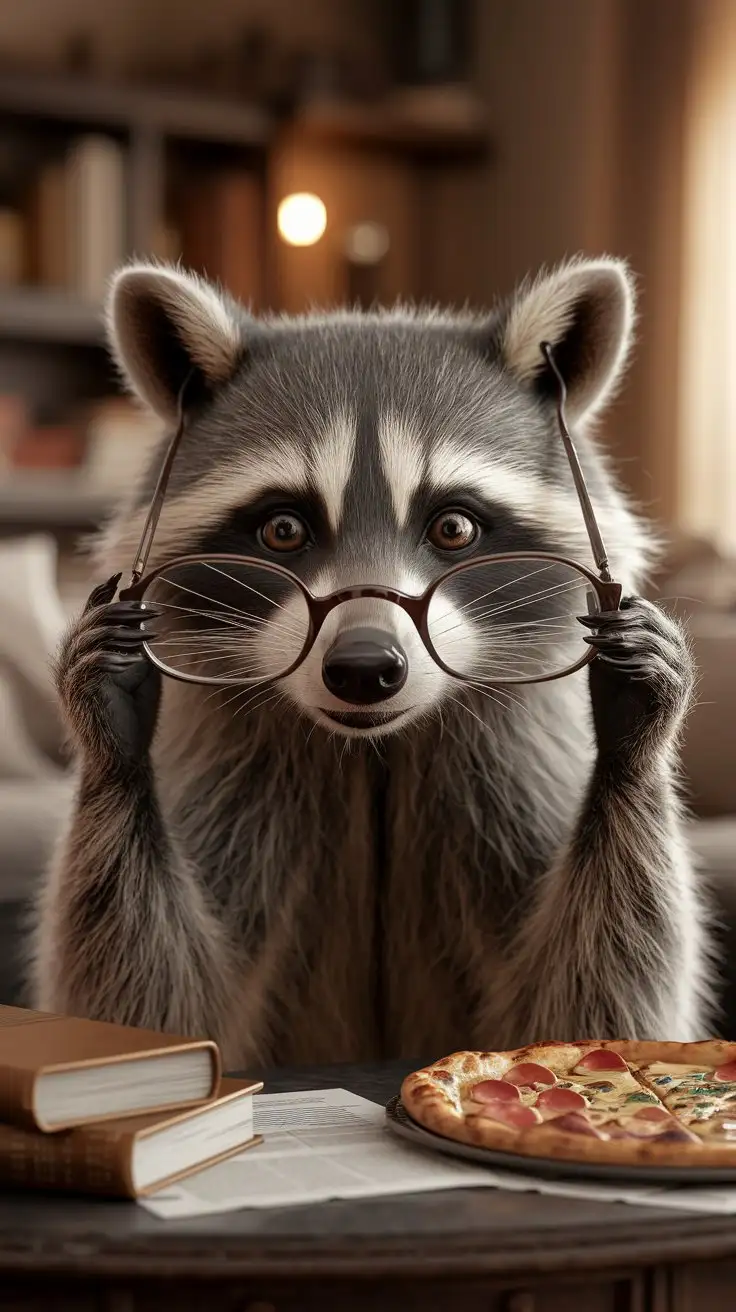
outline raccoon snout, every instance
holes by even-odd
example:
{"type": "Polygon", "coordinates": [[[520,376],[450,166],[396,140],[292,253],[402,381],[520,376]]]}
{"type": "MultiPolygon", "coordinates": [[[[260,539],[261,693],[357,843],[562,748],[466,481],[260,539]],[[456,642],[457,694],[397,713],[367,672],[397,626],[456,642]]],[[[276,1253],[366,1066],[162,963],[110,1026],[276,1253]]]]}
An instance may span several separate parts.
{"type": "Polygon", "coordinates": [[[322,667],[323,682],[330,693],[346,703],[371,705],[386,701],[400,691],[407,679],[408,663],[404,650],[389,633],[368,628],[355,628],[340,635],[325,655],[322,667]]]}

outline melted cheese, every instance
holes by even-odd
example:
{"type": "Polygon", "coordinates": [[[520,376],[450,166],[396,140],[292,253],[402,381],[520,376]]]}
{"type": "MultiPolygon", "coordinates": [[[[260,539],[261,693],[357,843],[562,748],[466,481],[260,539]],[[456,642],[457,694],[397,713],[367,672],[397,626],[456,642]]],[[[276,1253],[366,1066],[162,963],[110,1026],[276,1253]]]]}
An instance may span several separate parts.
{"type": "Polygon", "coordinates": [[[736,1082],[715,1081],[712,1072],[696,1067],[657,1062],[644,1069],[642,1073],[652,1082],[666,1106],[678,1120],[702,1138],[713,1139],[736,1139],[736,1082]]]}
{"type": "Polygon", "coordinates": [[[704,1074],[702,1066],[685,1064],[667,1063],[658,1061],[650,1064],[644,1069],[648,1078],[653,1078],[657,1076],[662,1076],[683,1077],[691,1074],[695,1074],[699,1075],[704,1074]]]}

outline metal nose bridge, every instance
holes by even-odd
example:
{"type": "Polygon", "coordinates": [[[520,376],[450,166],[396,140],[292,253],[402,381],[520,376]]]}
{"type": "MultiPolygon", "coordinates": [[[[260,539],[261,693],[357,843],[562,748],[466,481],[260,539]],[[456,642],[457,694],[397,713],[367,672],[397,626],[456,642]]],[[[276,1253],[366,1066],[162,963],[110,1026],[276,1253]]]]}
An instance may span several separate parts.
{"type": "Polygon", "coordinates": [[[312,599],[313,612],[318,630],[328,615],[339,605],[353,600],[370,599],[387,601],[398,605],[417,622],[423,606],[423,598],[403,593],[399,590],[376,585],[361,585],[340,589],[324,597],[312,599]]]}

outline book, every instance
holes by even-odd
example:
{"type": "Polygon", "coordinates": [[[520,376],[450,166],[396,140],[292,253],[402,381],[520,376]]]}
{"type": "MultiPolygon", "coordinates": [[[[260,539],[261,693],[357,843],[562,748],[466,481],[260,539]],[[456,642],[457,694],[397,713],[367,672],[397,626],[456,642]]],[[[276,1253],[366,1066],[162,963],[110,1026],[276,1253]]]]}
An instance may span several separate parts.
{"type": "Polygon", "coordinates": [[[68,226],[68,168],[65,160],[54,160],[47,163],[40,171],[31,189],[28,208],[27,278],[32,282],[49,288],[68,289],[70,281],[68,226]]]}
{"type": "Polygon", "coordinates": [[[69,245],[69,268],[72,285],[80,297],[91,302],[102,302],[111,276],[124,259],[126,251],[125,228],[125,159],[123,148],[110,137],[91,135],[77,139],[69,154],[66,194],[66,226],[69,245]]]}
{"type": "Polygon", "coordinates": [[[184,263],[218,282],[233,296],[254,310],[263,305],[264,257],[263,245],[264,203],[262,187],[258,177],[246,171],[230,169],[201,175],[189,184],[182,197],[181,239],[184,263]]]}
{"type": "Polygon", "coordinates": [[[141,1198],[198,1170],[221,1161],[262,1141],[253,1131],[253,1094],[263,1086],[225,1078],[218,1099],[162,1118],[159,1114],[114,1119],[103,1124],[81,1126],[51,1135],[10,1125],[0,1125],[0,1183],[41,1190],[64,1190],[112,1197],[141,1198]]]}
{"type": "Polygon", "coordinates": [[[0,1120],[51,1133],[77,1124],[101,1122],[122,1115],[166,1110],[198,1103],[217,1095],[221,1072],[219,1049],[215,1043],[207,1039],[195,1040],[135,1028],[0,1005],[0,1120]]]}
{"type": "Polygon", "coordinates": [[[22,214],[10,207],[1,207],[0,212],[0,285],[16,285],[22,282],[25,262],[25,229],[22,214]]]}

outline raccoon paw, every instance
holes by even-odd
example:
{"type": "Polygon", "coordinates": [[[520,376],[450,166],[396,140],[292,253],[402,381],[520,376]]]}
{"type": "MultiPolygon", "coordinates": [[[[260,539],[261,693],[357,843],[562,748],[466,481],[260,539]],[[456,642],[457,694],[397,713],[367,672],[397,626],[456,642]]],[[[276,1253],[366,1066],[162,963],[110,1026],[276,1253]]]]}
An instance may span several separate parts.
{"type": "Polygon", "coordinates": [[[599,754],[608,758],[624,756],[632,764],[638,764],[649,755],[672,740],[688,707],[695,680],[694,668],[689,649],[680,627],[658,607],[638,597],[622,600],[621,610],[580,617],[580,622],[595,631],[584,639],[597,653],[589,668],[592,707],[599,754]]]}
{"type": "MultiPolygon", "coordinates": [[[[76,740],[91,761],[101,765],[140,764],[145,760],[153,738],[160,702],[161,674],[147,659],[142,649],[141,611],[137,603],[113,602],[120,576],[116,575],[93,591],[79,620],[67,634],[56,662],[56,685],[76,740]]],[[[147,606],[146,617],[150,618],[153,612],[147,606]]]]}

